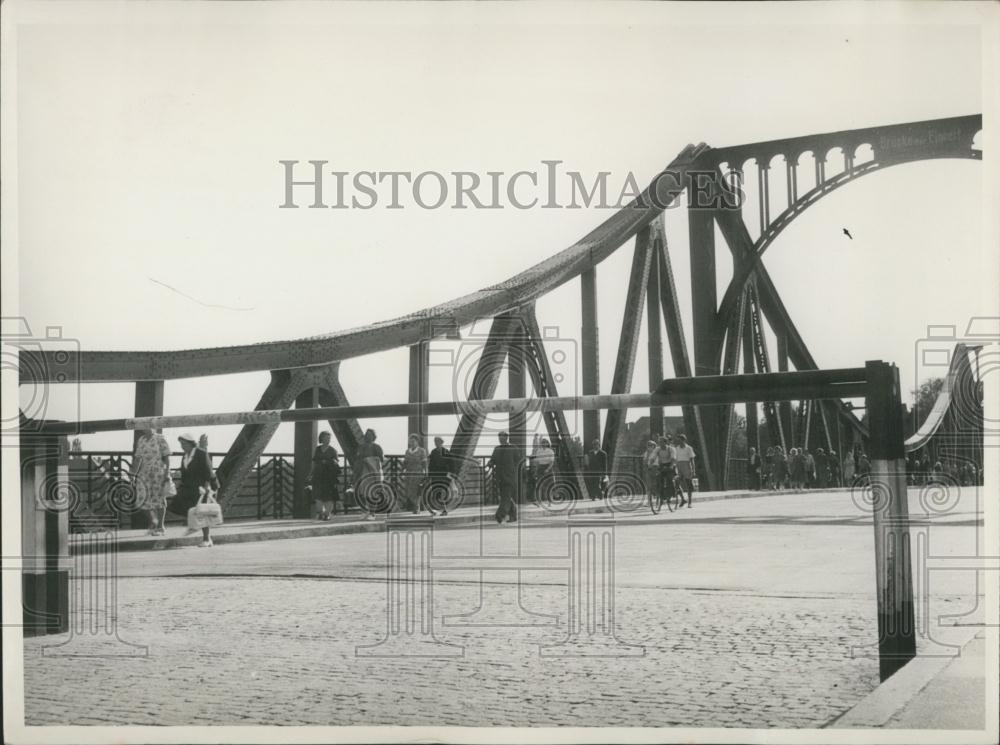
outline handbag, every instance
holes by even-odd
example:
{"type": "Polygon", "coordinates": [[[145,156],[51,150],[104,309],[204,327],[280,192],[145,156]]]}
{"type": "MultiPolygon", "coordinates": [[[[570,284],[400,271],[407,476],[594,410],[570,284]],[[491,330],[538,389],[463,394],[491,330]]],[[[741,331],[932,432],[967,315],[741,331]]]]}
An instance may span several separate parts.
{"type": "Polygon", "coordinates": [[[222,509],[216,500],[214,494],[211,490],[200,487],[200,495],[199,502],[193,507],[188,510],[187,517],[188,527],[196,529],[221,525],[223,521],[222,509]]]}
{"type": "Polygon", "coordinates": [[[166,480],[165,487],[165,495],[169,498],[177,496],[177,491],[175,482],[172,478],[168,476],[166,480]]]}

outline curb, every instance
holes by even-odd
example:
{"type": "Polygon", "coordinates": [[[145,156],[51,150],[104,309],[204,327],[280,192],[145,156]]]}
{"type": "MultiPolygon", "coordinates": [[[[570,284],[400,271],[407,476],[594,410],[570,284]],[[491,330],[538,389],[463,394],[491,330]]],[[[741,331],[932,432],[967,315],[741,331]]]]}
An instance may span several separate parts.
{"type": "Polygon", "coordinates": [[[898,714],[936,677],[947,667],[964,653],[965,648],[982,632],[984,627],[976,626],[955,633],[961,638],[955,644],[961,648],[955,656],[923,657],[918,655],[854,706],[825,724],[823,728],[864,728],[883,727],[898,714]]]}
{"type": "MultiPolygon", "coordinates": [[[[282,529],[269,528],[236,532],[217,532],[211,537],[215,545],[351,534],[359,533],[384,532],[387,522],[383,517],[373,522],[363,521],[292,526],[282,529]]],[[[198,546],[202,540],[199,534],[155,539],[148,537],[123,538],[116,542],[117,552],[149,551],[198,546]]],[[[718,493],[704,495],[698,499],[699,503],[738,499],[761,498],[771,496],[784,496],[798,494],[811,495],[843,490],[829,490],[793,491],[787,490],[779,492],[769,491],[718,493]]],[[[447,527],[481,523],[485,512],[477,511],[472,513],[456,514],[435,518],[435,525],[447,527]]],[[[88,541],[85,534],[75,534],[81,536],[70,542],[70,554],[76,556],[106,551],[106,543],[88,541]]],[[[640,510],[613,510],[605,501],[592,505],[587,503],[575,505],[572,514],[597,514],[614,512],[625,515],[634,514],[640,510]]],[[[548,513],[544,510],[539,510],[542,516],[549,514],[553,517],[565,517],[565,513],[548,513]]],[[[487,512],[493,512],[494,505],[486,505],[487,512]]]]}

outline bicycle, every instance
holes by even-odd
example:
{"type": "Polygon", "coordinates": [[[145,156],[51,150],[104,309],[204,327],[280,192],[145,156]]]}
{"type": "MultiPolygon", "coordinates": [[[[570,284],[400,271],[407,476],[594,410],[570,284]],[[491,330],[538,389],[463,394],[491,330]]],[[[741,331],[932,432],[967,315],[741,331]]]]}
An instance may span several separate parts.
{"type": "Polygon", "coordinates": [[[663,504],[665,501],[670,512],[674,511],[671,501],[677,497],[678,489],[682,487],[679,483],[679,477],[674,469],[672,469],[666,473],[661,472],[658,487],[654,493],[649,494],[648,500],[651,511],[655,515],[659,514],[663,504]],[[670,494],[664,499],[664,492],[669,482],[670,494]]]}

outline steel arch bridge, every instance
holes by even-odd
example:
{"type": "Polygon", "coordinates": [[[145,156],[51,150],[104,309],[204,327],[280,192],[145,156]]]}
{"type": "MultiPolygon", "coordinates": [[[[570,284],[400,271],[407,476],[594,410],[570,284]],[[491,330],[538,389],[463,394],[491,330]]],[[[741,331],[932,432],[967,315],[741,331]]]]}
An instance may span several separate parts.
{"type": "MultiPolygon", "coordinates": [[[[761,260],[768,247],[792,221],[823,197],[856,178],[899,164],[941,158],[982,159],[974,140],[983,127],[980,114],[811,135],[721,148],[688,145],[636,200],[569,247],[504,282],[400,318],[301,339],[177,351],[20,351],[20,384],[71,382],[136,382],[135,415],[161,415],[165,380],[269,370],[272,378],[257,404],[257,409],[349,405],[337,372],[343,360],[401,347],[409,348],[409,402],[428,401],[428,345],[433,339],[458,335],[461,328],[483,318],[493,319],[471,386],[470,398],[492,398],[503,369],[507,369],[511,397],[524,397],[529,377],[536,397],[558,396],[534,309],[536,299],[573,279],[580,278],[582,315],[582,395],[599,394],[596,266],[635,238],[624,314],[610,393],[628,393],[632,385],[643,314],[647,316],[650,387],[664,378],[660,317],[667,332],[667,345],[676,376],[771,372],[765,321],[777,341],[777,369],[817,370],[816,361],[796,328],[761,260]],[[687,344],[664,227],[665,207],[687,192],[693,345],[687,344]],[[755,169],[759,230],[755,240],[744,219],[738,184],[751,161],[755,169]],[[733,277],[720,302],[716,290],[716,225],[733,259],[733,277]],[[777,158],[783,162],[787,208],[771,215],[771,169],[777,158]],[[804,155],[812,154],[816,186],[800,194],[798,182],[804,155]],[[843,155],[844,169],[827,175],[826,165],[835,150],[843,155]]],[[[683,406],[684,425],[695,441],[701,478],[710,489],[725,488],[734,406],[683,406]]],[[[764,404],[772,441],[789,445],[814,435],[832,444],[831,423],[847,425],[858,438],[867,432],[843,402],[802,402],[798,426],[792,421],[790,404],[764,404]]],[[[235,492],[278,426],[246,423],[219,468],[224,498],[235,492]]],[[[602,434],[598,411],[584,412],[584,443],[601,438],[614,474],[620,453],[626,412],[609,409],[602,434]]],[[[559,456],[557,467],[583,492],[582,478],[568,448],[568,432],[563,412],[548,412],[544,422],[559,456]]],[[[473,453],[486,419],[481,413],[463,414],[452,442],[452,452],[461,457],[473,453]]],[[[330,424],[350,462],[362,437],[357,421],[337,421],[330,424]]],[[[296,453],[301,445],[305,464],[314,441],[314,422],[296,423],[296,453]]],[[[525,415],[511,415],[512,443],[525,448],[525,415]]],[[[409,419],[410,432],[427,433],[427,415],[416,415],[409,419]]],[[[661,434],[662,410],[651,410],[652,435],[661,434]]],[[[757,406],[747,406],[748,432],[756,432],[757,406]]]]}

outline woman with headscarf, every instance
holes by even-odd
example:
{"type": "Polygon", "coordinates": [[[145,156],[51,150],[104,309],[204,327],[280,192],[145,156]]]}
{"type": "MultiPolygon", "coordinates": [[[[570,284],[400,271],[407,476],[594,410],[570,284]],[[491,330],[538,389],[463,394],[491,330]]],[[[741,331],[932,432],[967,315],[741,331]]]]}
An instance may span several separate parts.
{"type": "MultiPolygon", "coordinates": [[[[169,508],[171,512],[186,517],[189,510],[200,502],[203,494],[210,489],[218,491],[219,483],[211,467],[209,456],[205,451],[197,447],[196,441],[190,434],[184,434],[178,438],[183,452],[180,469],[180,481],[177,487],[177,495],[170,503],[169,508]]],[[[202,547],[211,547],[210,527],[202,527],[203,536],[202,547]]],[[[184,535],[195,533],[198,529],[189,527],[184,535]]]]}
{"type": "Polygon", "coordinates": [[[341,472],[337,450],[331,446],[331,432],[324,431],[319,434],[319,443],[313,454],[311,471],[307,481],[307,488],[312,492],[313,500],[317,503],[319,514],[317,518],[322,521],[329,521],[332,514],[336,514],[336,503],[339,498],[338,483],[341,472]]]}
{"type": "Polygon", "coordinates": [[[149,516],[149,526],[148,535],[159,536],[165,534],[164,521],[168,497],[172,493],[169,460],[171,452],[167,441],[158,430],[145,430],[137,442],[130,469],[133,487],[136,489],[137,507],[146,510],[149,516]]]}

